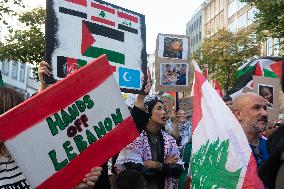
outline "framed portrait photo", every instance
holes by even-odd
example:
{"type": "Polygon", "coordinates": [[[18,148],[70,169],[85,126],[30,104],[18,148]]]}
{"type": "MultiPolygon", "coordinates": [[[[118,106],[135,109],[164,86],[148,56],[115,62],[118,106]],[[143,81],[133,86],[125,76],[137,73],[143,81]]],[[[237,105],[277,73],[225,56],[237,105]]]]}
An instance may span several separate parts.
{"type": "Polygon", "coordinates": [[[266,100],[268,108],[272,108],[274,101],[273,103],[274,93],[274,86],[272,85],[258,84],[258,94],[264,98],[266,100]]]}
{"type": "Polygon", "coordinates": [[[183,60],[188,60],[189,44],[188,46],[189,41],[187,36],[166,35],[159,34],[158,39],[158,57],[161,58],[167,58],[183,60]]]}
{"type": "Polygon", "coordinates": [[[160,66],[160,85],[163,86],[188,86],[188,64],[184,63],[161,63],[160,66]]]}

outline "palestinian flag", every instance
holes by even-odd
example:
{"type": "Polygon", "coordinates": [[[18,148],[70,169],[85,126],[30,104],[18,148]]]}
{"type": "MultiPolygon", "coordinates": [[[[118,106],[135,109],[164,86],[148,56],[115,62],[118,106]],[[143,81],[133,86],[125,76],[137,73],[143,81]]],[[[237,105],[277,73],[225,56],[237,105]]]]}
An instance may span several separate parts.
{"type": "Polygon", "coordinates": [[[3,87],[4,85],[3,79],[2,78],[2,74],[0,70],[0,87],[3,87]]]}
{"type": "Polygon", "coordinates": [[[192,140],[192,155],[190,167],[189,176],[191,175],[191,188],[195,189],[200,188],[253,188],[258,189],[263,187],[262,183],[258,177],[256,163],[247,139],[245,134],[241,126],[233,114],[223,101],[216,91],[203,76],[196,62],[193,62],[195,69],[194,95],[193,104],[193,108],[192,129],[193,133],[192,140]]]}
{"type": "Polygon", "coordinates": [[[220,84],[217,80],[214,80],[213,83],[214,89],[216,90],[220,97],[221,97],[225,96],[223,94],[222,88],[220,84]]]}
{"type": "Polygon", "coordinates": [[[283,59],[275,57],[262,57],[264,58],[255,59],[246,63],[240,67],[237,71],[237,75],[238,79],[233,88],[230,89],[227,94],[234,98],[235,97],[241,94],[244,87],[253,88],[253,75],[258,76],[268,77],[277,78],[281,78],[282,69],[281,68],[281,64],[283,63],[283,59]]]}

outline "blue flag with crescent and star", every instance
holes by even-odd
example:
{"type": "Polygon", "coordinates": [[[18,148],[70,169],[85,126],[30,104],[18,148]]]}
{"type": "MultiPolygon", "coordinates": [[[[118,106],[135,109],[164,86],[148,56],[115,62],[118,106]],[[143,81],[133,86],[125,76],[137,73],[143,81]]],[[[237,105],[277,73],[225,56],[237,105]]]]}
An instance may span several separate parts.
{"type": "Polygon", "coordinates": [[[140,74],[141,74],[139,70],[132,69],[121,67],[119,67],[119,86],[121,87],[125,87],[135,89],[139,89],[141,84],[140,78],[140,74]]]}

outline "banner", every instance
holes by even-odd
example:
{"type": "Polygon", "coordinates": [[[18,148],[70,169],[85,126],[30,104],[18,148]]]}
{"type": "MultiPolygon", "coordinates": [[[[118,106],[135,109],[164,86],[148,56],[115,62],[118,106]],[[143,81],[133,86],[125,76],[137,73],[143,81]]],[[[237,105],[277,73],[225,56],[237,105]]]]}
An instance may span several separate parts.
{"type": "Polygon", "coordinates": [[[113,75],[109,64],[106,59],[106,56],[102,56],[86,65],[75,73],[69,76],[11,110],[0,116],[0,141],[4,141],[6,146],[9,150],[33,188],[44,189],[58,188],[63,189],[69,189],[77,185],[92,168],[101,165],[118,152],[138,136],[136,127],[124,102],[121,97],[121,93],[113,75]]]}
{"type": "Polygon", "coordinates": [[[190,76],[189,55],[189,41],[188,36],[182,35],[173,35],[159,34],[157,38],[156,52],[155,61],[155,69],[156,83],[155,90],[163,92],[172,91],[179,92],[184,91],[188,91],[191,78],[190,76]]]}

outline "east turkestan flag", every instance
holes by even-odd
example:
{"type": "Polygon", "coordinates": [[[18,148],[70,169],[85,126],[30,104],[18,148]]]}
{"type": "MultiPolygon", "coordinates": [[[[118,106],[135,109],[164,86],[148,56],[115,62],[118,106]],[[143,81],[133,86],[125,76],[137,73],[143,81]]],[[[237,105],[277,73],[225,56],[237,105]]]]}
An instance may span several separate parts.
{"type": "Polygon", "coordinates": [[[256,59],[249,61],[238,68],[237,72],[236,72],[238,80],[237,81],[232,88],[228,91],[227,95],[229,95],[233,98],[241,94],[244,87],[253,88],[253,75],[258,76],[268,77],[275,78],[281,78],[281,63],[282,65],[284,61],[282,58],[272,57],[261,57],[263,58],[256,59]]]}
{"type": "Polygon", "coordinates": [[[189,176],[191,176],[191,188],[195,189],[204,188],[252,188],[256,189],[263,188],[262,182],[260,180],[257,175],[257,166],[246,136],[241,126],[233,114],[223,101],[216,91],[203,76],[196,62],[193,62],[195,69],[195,75],[193,109],[192,130],[193,128],[192,145],[192,155],[189,176]]]}

